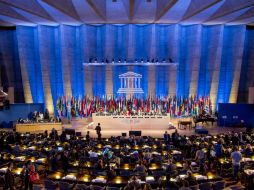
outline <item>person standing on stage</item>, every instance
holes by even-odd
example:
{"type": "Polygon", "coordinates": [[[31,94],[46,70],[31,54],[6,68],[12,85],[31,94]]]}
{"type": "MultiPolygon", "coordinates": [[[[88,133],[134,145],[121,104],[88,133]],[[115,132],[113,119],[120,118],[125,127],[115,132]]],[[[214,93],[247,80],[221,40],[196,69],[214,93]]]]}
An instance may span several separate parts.
{"type": "Polygon", "coordinates": [[[170,140],[170,135],[166,132],[168,131],[165,131],[164,136],[164,140],[166,144],[168,144],[170,140]]]}
{"type": "Polygon", "coordinates": [[[100,124],[99,122],[95,129],[99,140],[101,139],[101,129],[100,124]]]}

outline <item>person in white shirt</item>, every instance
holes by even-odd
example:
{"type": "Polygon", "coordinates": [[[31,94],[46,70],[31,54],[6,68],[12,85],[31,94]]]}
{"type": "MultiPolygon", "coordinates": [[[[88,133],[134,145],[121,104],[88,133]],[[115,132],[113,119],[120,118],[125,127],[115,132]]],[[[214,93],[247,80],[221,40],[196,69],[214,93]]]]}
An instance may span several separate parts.
{"type": "Polygon", "coordinates": [[[91,150],[90,152],[89,150],[89,157],[92,158],[97,158],[98,156],[99,155],[95,152],[91,150]]]}

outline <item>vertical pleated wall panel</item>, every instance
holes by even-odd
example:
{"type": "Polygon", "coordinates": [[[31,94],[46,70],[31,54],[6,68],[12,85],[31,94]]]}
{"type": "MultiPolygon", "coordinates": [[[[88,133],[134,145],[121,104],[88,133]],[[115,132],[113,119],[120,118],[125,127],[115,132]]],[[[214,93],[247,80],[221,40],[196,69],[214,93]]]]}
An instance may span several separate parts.
{"type": "Polygon", "coordinates": [[[38,27],[31,27],[19,26],[18,25],[17,30],[18,50],[19,54],[21,69],[23,85],[24,90],[25,102],[27,103],[31,103],[35,102],[38,103],[43,103],[44,101],[44,97],[42,79],[41,65],[39,55],[38,27]]]}
{"type": "Polygon", "coordinates": [[[246,29],[245,41],[244,45],[243,62],[242,60],[241,74],[239,83],[238,98],[237,102],[246,103],[248,99],[248,93],[249,87],[253,87],[254,85],[254,27],[250,26],[247,26],[246,29]]]}

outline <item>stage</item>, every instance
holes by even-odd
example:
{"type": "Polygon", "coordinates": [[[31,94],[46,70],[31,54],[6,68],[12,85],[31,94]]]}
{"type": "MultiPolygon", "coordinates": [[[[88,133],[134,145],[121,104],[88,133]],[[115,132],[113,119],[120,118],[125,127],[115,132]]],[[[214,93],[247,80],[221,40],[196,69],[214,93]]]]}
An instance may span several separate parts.
{"type": "MultiPolygon", "coordinates": [[[[189,128],[185,129],[177,129],[178,123],[180,121],[192,121],[192,118],[165,118],[167,117],[161,118],[140,118],[140,123],[136,124],[134,122],[137,118],[130,118],[132,117],[126,118],[127,117],[119,118],[113,118],[113,116],[99,116],[94,119],[92,118],[78,118],[72,119],[71,123],[69,124],[65,121],[63,125],[63,129],[73,129],[77,132],[81,132],[81,135],[84,136],[86,135],[87,131],[89,131],[92,138],[97,137],[96,132],[94,129],[99,121],[102,129],[102,138],[108,138],[112,136],[121,136],[123,132],[128,135],[130,130],[137,131],[141,131],[143,136],[151,136],[157,138],[162,138],[165,131],[171,134],[176,130],[174,129],[169,129],[169,123],[174,125],[178,131],[180,135],[184,135],[188,136],[196,134],[194,128],[189,131],[189,128]],[[115,121],[120,122],[125,120],[129,118],[129,122],[133,121],[130,125],[128,124],[114,125],[115,121]],[[150,122],[150,124],[144,126],[144,124],[150,122]],[[147,121],[141,121],[144,119],[147,121]],[[164,121],[159,121],[161,119],[164,121]]],[[[208,133],[214,135],[222,133],[226,133],[232,131],[238,132],[245,131],[245,128],[218,127],[216,123],[213,126],[209,123],[204,123],[204,128],[208,130],[208,133]]],[[[193,125],[194,127],[194,122],[193,125]]]]}
{"type": "Polygon", "coordinates": [[[152,130],[156,126],[157,129],[163,129],[161,130],[167,129],[168,126],[170,121],[170,117],[166,115],[156,115],[150,116],[146,115],[142,116],[135,116],[105,115],[93,114],[92,118],[93,122],[91,127],[95,128],[95,126],[99,123],[104,127],[102,128],[106,130],[109,129],[117,129],[121,128],[121,130],[128,130],[126,131],[135,130],[152,130]]]}

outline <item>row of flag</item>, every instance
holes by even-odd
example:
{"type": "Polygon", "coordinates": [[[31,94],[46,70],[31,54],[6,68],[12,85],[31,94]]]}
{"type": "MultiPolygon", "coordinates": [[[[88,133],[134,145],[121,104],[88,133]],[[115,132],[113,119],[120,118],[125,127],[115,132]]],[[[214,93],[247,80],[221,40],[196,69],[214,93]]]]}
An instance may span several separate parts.
{"type": "Polygon", "coordinates": [[[83,96],[75,97],[63,96],[57,98],[57,107],[58,115],[64,117],[91,117],[93,113],[114,113],[118,114],[129,115],[134,113],[141,114],[145,113],[162,114],[168,114],[172,117],[193,116],[203,113],[212,114],[212,108],[211,101],[209,97],[205,97],[191,96],[187,98],[172,96],[174,97],[166,97],[162,98],[156,97],[138,98],[133,96],[128,98],[126,97],[102,96],[102,97],[97,96],[91,97],[87,96],[81,97],[83,96]]]}

